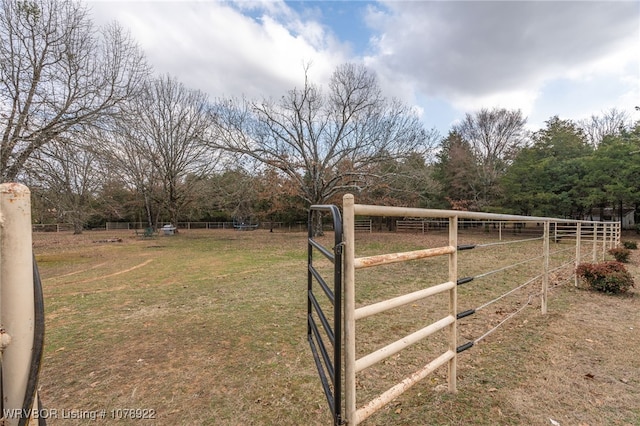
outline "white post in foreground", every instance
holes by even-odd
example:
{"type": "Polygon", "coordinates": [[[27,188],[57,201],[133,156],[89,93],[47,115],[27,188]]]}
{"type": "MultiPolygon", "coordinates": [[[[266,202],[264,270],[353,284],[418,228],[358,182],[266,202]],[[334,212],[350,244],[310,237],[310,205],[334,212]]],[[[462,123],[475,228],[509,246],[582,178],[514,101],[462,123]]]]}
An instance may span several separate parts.
{"type": "Polygon", "coordinates": [[[357,425],[356,378],[355,362],[356,358],[355,325],[355,269],[354,265],[355,251],[355,237],[352,230],[353,230],[355,219],[354,204],[355,202],[353,194],[346,194],[343,198],[343,238],[344,242],[343,273],[343,306],[344,318],[343,325],[345,368],[345,412],[348,425],[357,425]]]}
{"type": "MultiPolygon", "coordinates": [[[[3,384],[4,410],[19,410],[23,408],[32,356],[34,340],[34,326],[35,322],[32,247],[30,192],[28,188],[22,185],[13,183],[0,184],[0,326],[2,330],[2,354],[1,363],[3,384]]],[[[19,417],[4,420],[7,425],[18,424],[19,417]]]]}
{"type": "MultiPolygon", "coordinates": [[[[449,326],[449,350],[454,356],[448,362],[448,390],[451,392],[457,392],[457,321],[454,320],[449,326]]],[[[458,217],[454,216],[449,219],[449,246],[457,249],[458,243],[458,217]]],[[[456,283],[458,276],[458,269],[457,250],[454,250],[449,256],[449,272],[448,276],[449,282],[456,283]]],[[[458,311],[457,302],[457,286],[454,285],[449,291],[449,315],[455,319],[458,311]]]]}

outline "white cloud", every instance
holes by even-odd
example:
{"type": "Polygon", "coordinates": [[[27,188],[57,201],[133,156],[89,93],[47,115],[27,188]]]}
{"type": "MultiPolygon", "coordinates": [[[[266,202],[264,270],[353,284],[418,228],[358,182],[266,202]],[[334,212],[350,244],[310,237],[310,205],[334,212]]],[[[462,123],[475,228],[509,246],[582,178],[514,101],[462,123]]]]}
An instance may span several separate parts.
{"type": "MultiPolygon", "coordinates": [[[[640,79],[638,41],[640,37],[640,11],[638,2],[547,2],[503,1],[403,2],[387,1],[384,8],[371,8],[368,23],[380,33],[374,41],[378,48],[377,53],[367,58],[367,62],[389,81],[399,81],[428,97],[444,98],[462,112],[469,112],[483,106],[499,106],[522,109],[525,114],[531,114],[539,103],[540,96],[553,97],[553,93],[543,90],[552,82],[560,80],[568,84],[581,84],[586,80],[593,81],[614,80],[616,85],[608,84],[609,89],[619,92],[621,100],[635,94],[640,79]]],[[[580,110],[585,100],[578,92],[566,93],[574,96],[573,101],[565,99],[561,103],[565,109],[580,110]]],[[[603,102],[594,96],[593,103],[603,102]]]]}
{"type": "Polygon", "coordinates": [[[188,86],[205,91],[213,97],[245,95],[249,97],[278,96],[303,83],[303,64],[312,63],[311,74],[316,78],[326,80],[337,64],[345,61],[344,52],[346,48],[314,21],[302,21],[282,2],[238,2],[233,4],[218,2],[186,2],[144,2],[122,3],[113,3],[101,2],[91,3],[95,19],[99,22],[107,16],[114,18],[131,31],[157,72],[175,75],[188,86]]]}
{"type": "Polygon", "coordinates": [[[218,96],[278,97],[303,83],[303,64],[312,63],[310,74],[311,80],[324,85],[337,65],[348,61],[362,62],[376,72],[384,92],[414,105],[423,113],[426,127],[437,126],[443,133],[455,119],[480,108],[496,106],[522,110],[536,126],[556,113],[564,118],[579,118],[613,107],[629,111],[640,102],[640,2],[598,1],[390,1],[360,4],[325,1],[289,4],[280,0],[244,1],[119,1],[91,2],[96,20],[116,19],[131,30],[157,72],[173,74],[188,86],[218,96]],[[366,27],[357,21],[364,9],[366,27]],[[329,22],[343,27],[333,29],[327,26],[329,22]],[[350,51],[357,45],[359,52],[350,51]]]}

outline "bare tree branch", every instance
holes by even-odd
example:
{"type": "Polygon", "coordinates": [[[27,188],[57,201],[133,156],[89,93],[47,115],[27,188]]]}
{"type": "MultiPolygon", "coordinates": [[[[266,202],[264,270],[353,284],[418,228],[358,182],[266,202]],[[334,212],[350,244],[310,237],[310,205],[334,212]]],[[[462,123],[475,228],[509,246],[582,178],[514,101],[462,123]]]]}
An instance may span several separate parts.
{"type": "Polygon", "coordinates": [[[423,154],[432,148],[433,134],[426,132],[414,111],[396,100],[388,100],[382,97],[375,75],[362,66],[346,64],[336,69],[328,86],[328,93],[324,94],[322,89],[309,81],[306,67],[304,88],[291,90],[277,102],[270,100],[255,102],[244,100],[223,100],[218,103],[213,112],[213,120],[216,131],[215,138],[210,142],[211,146],[251,157],[264,164],[279,169],[297,184],[300,197],[310,204],[324,203],[335,194],[349,190],[362,191],[374,183],[376,174],[375,166],[383,160],[400,159],[417,152],[423,154]]]}
{"type": "Polygon", "coordinates": [[[65,134],[82,127],[97,126],[119,113],[119,106],[139,90],[149,71],[141,52],[131,38],[115,23],[97,31],[87,17],[86,5],[69,0],[38,0],[26,1],[8,0],[1,3],[0,14],[0,130],[0,179],[14,180],[22,173],[27,160],[44,146],[54,141],[74,139],[65,134]]]}
{"type": "Polygon", "coordinates": [[[477,189],[474,201],[478,208],[482,208],[494,201],[499,191],[498,182],[517,153],[525,144],[528,136],[525,129],[526,119],[519,110],[508,110],[501,108],[488,109],[484,108],[474,114],[467,113],[464,120],[460,124],[453,126],[453,131],[469,143],[477,163],[476,172],[477,189]]]}
{"type": "Polygon", "coordinates": [[[41,189],[48,194],[49,202],[58,212],[59,218],[64,221],[73,224],[75,234],[81,234],[85,224],[94,211],[92,205],[104,180],[104,173],[99,172],[101,168],[100,157],[89,147],[91,140],[68,140],[54,141],[35,153],[29,160],[30,164],[28,176],[31,185],[41,189]]]}
{"type": "Polygon", "coordinates": [[[589,119],[582,120],[578,123],[584,131],[590,144],[596,149],[606,136],[619,136],[624,129],[628,129],[632,127],[632,122],[628,114],[615,108],[603,112],[601,116],[592,115],[589,119]]]}

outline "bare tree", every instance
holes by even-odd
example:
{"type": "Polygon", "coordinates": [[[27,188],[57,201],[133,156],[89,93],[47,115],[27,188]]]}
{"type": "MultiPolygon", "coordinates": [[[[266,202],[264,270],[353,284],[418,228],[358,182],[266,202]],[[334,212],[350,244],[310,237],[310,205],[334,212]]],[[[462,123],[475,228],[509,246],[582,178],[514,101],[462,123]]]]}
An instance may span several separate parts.
{"type": "Polygon", "coordinates": [[[453,131],[469,143],[477,162],[477,205],[480,209],[494,201],[499,192],[499,178],[503,175],[520,148],[524,146],[527,136],[525,128],[526,120],[520,110],[508,110],[503,108],[483,109],[473,114],[467,113],[463,121],[453,127],[453,131]]]}
{"type": "Polygon", "coordinates": [[[83,127],[94,126],[118,113],[121,103],[136,93],[149,72],[142,53],[130,37],[115,23],[97,31],[87,16],[87,7],[81,3],[69,0],[4,0],[0,8],[0,132],[0,178],[4,181],[16,179],[23,170],[26,162],[40,149],[51,142],[73,139],[68,133],[83,127]]]}
{"type": "Polygon", "coordinates": [[[144,207],[145,214],[148,227],[155,227],[160,210],[158,199],[163,198],[159,195],[158,186],[160,177],[152,162],[151,156],[147,149],[146,145],[139,140],[135,126],[137,122],[136,115],[132,113],[124,119],[118,122],[118,126],[98,132],[95,139],[102,157],[111,168],[111,172],[118,176],[123,183],[138,196],[144,207]]]}
{"type": "Polygon", "coordinates": [[[376,76],[362,66],[346,64],[337,68],[333,74],[326,94],[308,79],[308,67],[305,68],[305,84],[301,89],[292,89],[277,102],[270,100],[255,102],[244,100],[227,100],[219,103],[214,110],[214,122],[217,132],[211,145],[235,153],[248,156],[287,175],[296,185],[299,196],[309,204],[323,204],[337,194],[347,191],[364,191],[381,178],[377,164],[390,159],[399,159],[417,153],[425,153],[431,146],[433,135],[425,131],[417,115],[411,108],[396,100],[388,100],[382,96],[376,76]]]}
{"type": "Polygon", "coordinates": [[[622,134],[623,130],[631,128],[632,124],[631,120],[628,114],[615,108],[606,111],[600,116],[593,115],[588,119],[582,120],[579,124],[585,133],[587,137],[588,142],[596,149],[606,136],[618,136],[622,134]]]}
{"type": "Polygon", "coordinates": [[[144,194],[150,194],[149,187],[156,184],[161,186],[161,201],[174,225],[178,220],[181,212],[194,198],[194,189],[198,187],[186,180],[203,177],[217,165],[217,153],[210,150],[202,141],[209,137],[210,123],[207,112],[209,104],[206,95],[199,91],[187,89],[183,84],[168,75],[147,83],[143,94],[134,100],[130,117],[123,125],[127,127],[120,132],[124,138],[117,149],[124,160],[130,162],[139,175],[134,178],[145,190],[144,194]],[[154,177],[153,181],[148,177],[154,177]]]}
{"type": "Polygon", "coordinates": [[[88,219],[93,212],[92,204],[102,184],[104,175],[101,171],[98,155],[88,148],[88,141],[54,141],[34,154],[30,160],[29,175],[30,183],[45,190],[50,204],[57,210],[59,219],[73,224],[75,234],[81,234],[88,219]]]}

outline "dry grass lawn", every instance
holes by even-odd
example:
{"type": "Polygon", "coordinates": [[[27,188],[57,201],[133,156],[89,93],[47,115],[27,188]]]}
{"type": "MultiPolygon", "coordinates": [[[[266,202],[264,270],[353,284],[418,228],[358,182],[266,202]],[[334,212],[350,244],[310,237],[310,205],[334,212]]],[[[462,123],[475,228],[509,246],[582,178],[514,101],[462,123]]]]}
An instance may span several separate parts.
{"type": "MultiPolygon", "coordinates": [[[[190,425],[331,425],[331,419],[306,339],[306,236],[302,233],[212,231],[185,231],[175,236],[142,240],[131,232],[96,232],[79,235],[34,233],[34,248],[44,285],[47,334],[40,384],[41,399],[46,408],[61,410],[107,410],[103,424],[190,425]],[[111,409],[150,409],[156,418],[147,420],[113,419],[111,409]]],[[[640,425],[640,296],[640,250],[633,251],[629,268],[636,280],[636,289],[623,296],[605,295],[574,287],[566,274],[555,274],[557,286],[549,293],[549,315],[541,316],[538,300],[474,347],[458,356],[458,394],[441,391],[446,380],[446,369],[440,369],[365,422],[369,425],[552,425],[640,425]]],[[[446,265],[433,260],[369,270],[357,276],[359,304],[422,287],[446,278],[446,265]]],[[[446,304],[436,298],[358,325],[360,354],[377,348],[417,328],[416,324],[438,318],[446,304]]],[[[438,336],[359,374],[358,398],[362,403],[422,365],[445,344],[444,336],[438,336]]],[[[523,282],[540,264],[535,262],[459,286],[459,310],[474,308],[523,282]]],[[[540,241],[460,252],[460,274],[473,276],[538,254],[540,241]]],[[[527,288],[459,322],[459,344],[477,338],[524,304],[537,287],[527,288]]],[[[379,253],[435,245],[444,237],[401,234],[357,234],[362,253],[379,253]]],[[[52,425],[92,424],[90,420],[50,419],[52,425]]],[[[462,243],[475,242],[484,235],[462,235],[462,243]]],[[[559,265],[572,251],[563,251],[554,260],[559,265]]]]}

